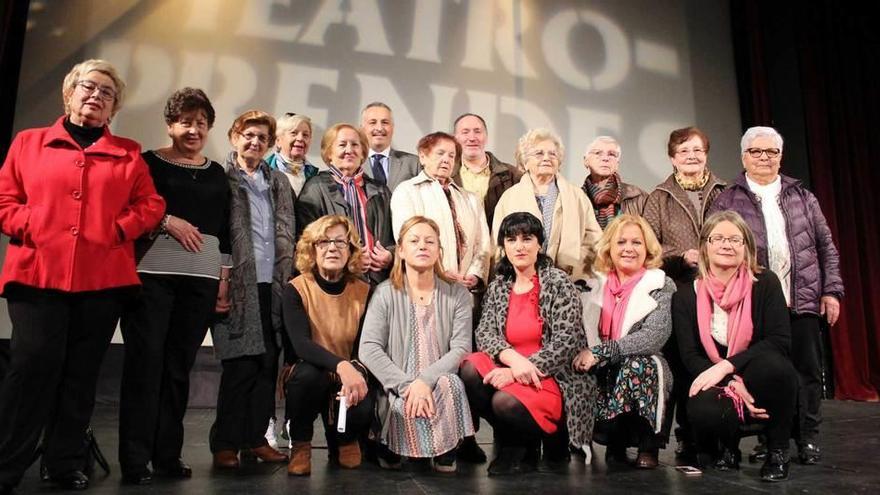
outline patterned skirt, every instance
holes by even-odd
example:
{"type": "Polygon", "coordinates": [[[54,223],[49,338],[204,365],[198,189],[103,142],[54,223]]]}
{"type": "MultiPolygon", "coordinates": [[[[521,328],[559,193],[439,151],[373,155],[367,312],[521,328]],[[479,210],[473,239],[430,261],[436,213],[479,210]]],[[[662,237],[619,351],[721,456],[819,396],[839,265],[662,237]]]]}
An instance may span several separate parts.
{"type": "Polygon", "coordinates": [[[662,424],[662,415],[664,404],[661,364],[651,356],[633,356],[624,358],[618,365],[608,366],[597,371],[599,393],[597,399],[597,420],[610,420],[623,413],[634,411],[647,420],[655,432],[659,431],[662,424]]]}
{"type": "Polygon", "coordinates": [[[435,413],[432,418],[405,418],[405,400],[395,395],[389,396],[391,412],[386,440],[389,449],[399,455],[416,458],[429,458],[441,455],[454,449],[463,438],[475,434],[463,382],[456,374],[445,374],[439,378],[433,390],[433,398],[435,406],[435,413]]]}

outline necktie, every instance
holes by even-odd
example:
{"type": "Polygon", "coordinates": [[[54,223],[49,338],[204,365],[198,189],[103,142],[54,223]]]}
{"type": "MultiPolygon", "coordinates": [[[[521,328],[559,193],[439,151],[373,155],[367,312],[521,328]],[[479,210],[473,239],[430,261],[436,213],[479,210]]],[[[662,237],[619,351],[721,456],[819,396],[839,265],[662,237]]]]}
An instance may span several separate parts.
{"type": "Polygon", "coordinates": [[[387,185],[387,178],[382,165],[382,159],[383,155],[379,154],[373,154],[372,167],[373,177],[375,181],[383,185],[387,185]]]}

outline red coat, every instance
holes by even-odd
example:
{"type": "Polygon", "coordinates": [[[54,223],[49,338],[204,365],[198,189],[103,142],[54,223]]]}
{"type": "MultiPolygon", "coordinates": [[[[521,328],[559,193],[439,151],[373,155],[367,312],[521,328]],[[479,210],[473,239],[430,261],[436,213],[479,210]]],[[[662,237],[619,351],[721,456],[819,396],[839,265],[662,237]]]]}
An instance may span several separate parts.
{"type": "Polygon", "coordinates": [[[0,231],[11,237],[0,277],[0,292],[4,291],[7,283],[14,282],[33,287],[73,292],[98,290],[139,284],[134,255],[134,239],[156,227],[164,215],[165,201],[157,194],[147,166],[141,157],[139,144],[131,140],[114,136],[105,128],[103,136],[84,151],[64,129],[62,116],[51,127],[24,130],[15,137],[0,173],[0,231]]]}

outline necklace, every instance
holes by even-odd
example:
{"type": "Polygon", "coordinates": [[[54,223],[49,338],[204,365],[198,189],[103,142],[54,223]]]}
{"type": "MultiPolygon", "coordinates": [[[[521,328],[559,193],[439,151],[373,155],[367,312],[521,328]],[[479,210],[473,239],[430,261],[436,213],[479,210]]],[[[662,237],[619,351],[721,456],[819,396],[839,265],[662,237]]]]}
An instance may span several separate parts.
{"type": "Polygon", "coordinates": [[[194,181],[197,180],[198,171],[207,169],[210,165],[210,161],[206,156],[202,164],[183,163],[185,162],[176,161],[164,156],[156,151],[152,152],[163,161],[169,164],[184,170],[194,181]]]}

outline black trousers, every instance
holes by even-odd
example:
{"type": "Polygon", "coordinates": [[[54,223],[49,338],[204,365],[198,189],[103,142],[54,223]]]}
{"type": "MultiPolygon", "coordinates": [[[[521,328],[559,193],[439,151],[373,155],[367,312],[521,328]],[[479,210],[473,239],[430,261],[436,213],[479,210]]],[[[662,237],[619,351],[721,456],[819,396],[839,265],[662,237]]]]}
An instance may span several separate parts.
{"type": "Polygon", "coordinates": [[[258,284],[261,320],[265,351],[262,355],[239,357],[222,361],[222,373],[218,396],[216,419],[211,432],[210,446],[213,453],[223,450],[239,450],[259,447],[268,444],[265,435],[270,418],[274,415],[275,405],[275,386],[278,369],[279,348],[271,318],[271,284],[258,284]]]}
{"type": "Polygon", "coordinates": [[[200,346],[205,336],[215,306],[219,280],[183,275],[140,274],[143,286],[141,294],[137,301],[128,307],[122,317],[122,332],[125,343],[125,359],[122,377],[119,426],[119,460],[123,471],[141,470],[152,460],[154,466],[170,464],[180,458],[184,439],[183,423],[189,395],[190,373],[200,346]]]}
{"type": "Polygon", "coordinates": [[[673,331],[662,350],[663,355],[666,359],[673,377],[673,386],[670,398],[667,402],[667,407],[660,433],[667,439],[672,428],[673,418],[678,426],[675,430],[675,434],[678,441],[690,442],[694,440],[688,416],[687,408],[689,388],[694,377],[690,375],[681,358],[676,336],[673,331]]]}
{"type": "Polygon", "coordinates": [[[320,414],[326,431],[335,433],[335,435],[327,435],[328,440],[335,440],[339,443],[347,443],[357,440],[361,434],[367,431],[373,419],[375,400],[373,393],[368,393],[364,399],[354,407],[349,407],[346,416],[346,430],[343,434],[336,432],[336,424],[331,422],[331,408],[334,419],[338,409],[337,395],[342,384],[332,378],[331,373],[301,360],[296,364],[286,385],[286,404],[287,416],[291,419],[290,438],[294,441],[312,441],[315,420],[320,414]]]}
{"type": "MultiPolygon", "coordinates": [[[[787,449],[796,406],[798,383],[797,375],[791,363],[787,358],[775,353],[764,353],[751,360],[746,368],[738,371],[745,385],[754,398],[757,407],[766,409],[769,415],[765,429],[768,448],[775,449],[787,449]]],[[[687,406],[690,421],[701,451],[711,453],[717,449],[718,442],[730,448],[737,448],[739,440],[739,428],[740,422],[732,400],[726,396],[722,396],[719,388],[710,388],[689,399],[687,406]]],[[[744,405],[744,417],[749,420],[748,412],[744,405]]]]}
{"type": "Polygon", "coordinates": [[[797,421],[794,427],[794,437],[799,444],[814,443],[816,439],[821,421],[821,414],[820,410],[822,394],[821,376],[822,360],[822,335],[820,329],[820,321],[818,316],[809,314],[791,314],[791,358],[799,379],[797,411],[797,421]]]}
{"type": "Polygon", "coordinates": [[[32,462],[42,432],[46,449],[42,457],[50,475],[58,475],[84,467],[85,453],[84,438],[94,408],[96,384],[102,361],[125,303],[132,293],[129,288],[77,293],[69,293],[9,285],[6,290],[9,315],[12,323],[11,360],[8,372],[0,388],[0,485],[16,485],[32,462]]]}

